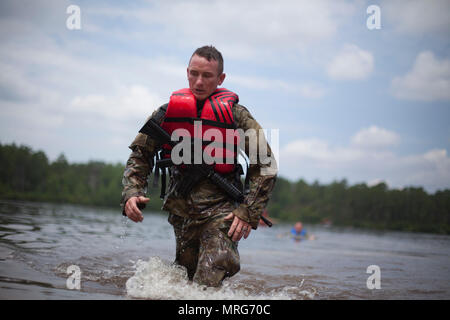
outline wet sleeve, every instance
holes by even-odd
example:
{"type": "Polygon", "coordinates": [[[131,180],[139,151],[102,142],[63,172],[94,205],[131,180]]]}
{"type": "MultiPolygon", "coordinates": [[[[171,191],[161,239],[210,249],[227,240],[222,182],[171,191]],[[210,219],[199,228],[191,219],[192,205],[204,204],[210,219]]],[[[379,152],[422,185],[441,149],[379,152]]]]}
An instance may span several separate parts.
{"type": "MultiPolygon", "coordinates": [[[[156,153],[160,148],[160,144],[154,139],[146,134],[139,133],[129,147],[131,149],[131,153],[127,161],[122,180],[123,188],[121,202],[122,212],[124,215],[124,208],[125,204],[131,197],[138,196],[145,196],[147,191],[148,179],[149,174],[152,172],[154,164],[153,160],[156,153]]],[[[156,110],[151,117],[155,116],[156,114],[163,106],[156,110]]]]}
{"type": "Polygon", "coordinates": [[[245,200],[233,213],[242,219],[250,223],[253,229],[258,228],[260,217],[267,205],[276,181],[277,173],[277,163],[263,131],[262,128],[246,108],[236,103],[233,109],[233,115],[238,129],[243,130],[245,141],[244,151],[248,158],[249,162],[248,176],[250,184],[250,189],[248,194],[246,195],[245,200]]]}

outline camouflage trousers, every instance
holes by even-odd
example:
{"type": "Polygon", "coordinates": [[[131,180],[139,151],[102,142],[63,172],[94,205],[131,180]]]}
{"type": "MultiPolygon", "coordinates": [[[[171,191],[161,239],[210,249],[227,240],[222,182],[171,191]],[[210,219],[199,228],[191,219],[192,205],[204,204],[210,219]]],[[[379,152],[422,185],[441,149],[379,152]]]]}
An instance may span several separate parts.
{"type": "Polygon", "coordinates": [[[186,267],[189,279],[199,284],[214,287],[220,286],[224,278],[234,276],[240,269],[240,260],[238,250],[238,243],[231,240],[227,234],[233,220],[223,220],[228,213],[221,213],[212,217],[201,219],[192,219],[186,218],[173,214],[169,214],[169,221],[172,225],[174,229],[176,240],[176,256],[175,263],[186,267]]]}

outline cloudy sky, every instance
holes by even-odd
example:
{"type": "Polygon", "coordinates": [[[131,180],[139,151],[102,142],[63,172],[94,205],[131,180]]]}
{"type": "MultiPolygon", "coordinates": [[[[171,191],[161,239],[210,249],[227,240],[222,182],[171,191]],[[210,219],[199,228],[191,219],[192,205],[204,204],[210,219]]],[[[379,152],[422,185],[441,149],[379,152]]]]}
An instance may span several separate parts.
{"type": "Polygon", "coordinates": [[[450,187],[450,4],[448,0],[374,1],[344,1],[326,0],[304,1],[123,1],[1,0],[0,6],[0,143],[24,144],[46,152],[52,161],[63,152],[70,162],[86,162],[90,160],[125,163],[129,153],[128,146],[148,115],[157,107],[167,101],[172,91],[187,86],[186,67],[190,56],[196,48],[205,44],[214,44],[224,54],[226,79],[223,86],[238,93],[242,104],[248,107],[260,124],[268,130],[279,130],[272,142],[279,158],[280,175],[293,180],[300,179],[325,183],[346,178],[350,184],[365,182],[371,185],[383,181],[391,187],[422,186],[431,192],[450,187]],[[74,22],[67,10],[71,4],[80,7],[80,29],[68,28],[67,22],[74,22]],[[367,21],[374,23],[369,5],[376,5],[380,10],[380,29],[368,29],[367,21]]]}

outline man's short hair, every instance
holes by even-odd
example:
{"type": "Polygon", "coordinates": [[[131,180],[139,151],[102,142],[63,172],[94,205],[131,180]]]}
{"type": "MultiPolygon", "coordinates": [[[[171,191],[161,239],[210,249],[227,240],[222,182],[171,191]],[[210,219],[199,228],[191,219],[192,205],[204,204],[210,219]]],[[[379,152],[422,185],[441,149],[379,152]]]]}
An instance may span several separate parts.
{"type": "Polygon", "coordinates": [[[197,55],[206,59],[209,61],[214,60],[218,62],[218,75],[221,75],[223,72],[223,66],[224,64],[222,54],[213,46],[204,46],[195,50],[191,57],[191,60],[194,55],[197,55]]]}

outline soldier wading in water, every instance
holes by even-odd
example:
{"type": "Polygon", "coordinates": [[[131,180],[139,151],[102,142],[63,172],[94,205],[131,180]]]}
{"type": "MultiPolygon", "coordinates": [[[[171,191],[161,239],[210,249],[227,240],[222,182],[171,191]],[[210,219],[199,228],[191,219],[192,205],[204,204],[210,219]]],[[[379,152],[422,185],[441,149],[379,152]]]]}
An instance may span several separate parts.
{"type": "Polygon", "coordinates": [[[223,88],[218,88],[225,79],[222,54],[213,46],[205,46],[196,50],[191,57],[187,70],[189,88],[179,90],[172,93],[169,103],[163,105],[156,110],[149,119],[161,126],[169,134],[183,132],[194,140],[200,137],[200,159],[204,159],[206,154],[217,160],[208,166],[226,182],[241,190],[244,196],[240,202],[233,199],[216,183],[206,176],[199,175],[193,168],[197,164],[198,155],[192,155],[193,162],[187,163],[174,161],[175,147],[161,141],[157,136],[142,129],[130,146],[132,151],[124,171],[122,201],[123,214],[135,222],[143,221],[142,209],[149,200],[146,195],[148,177],[155,165],[155,180],[163,174],[161,196],[165,199],[162,209],[169,212],[168,222],[173,226],[176,238],[176,263],[186,267],[189,279],[199,284],[209,286],[220,286],[224,278],[233,276],[241,269],[237,242],[248,237],[252,229],[257,229],[261,215],[267,204],[276,180],[276,164],[264,134],[258,134],[262,129],[246,108],[238,103],[238,95],[223,88]],[[244,185],[240,177],[244,172],[237,160],[239,145],[249,157],[250,143],[256,143],[256,148],[264,147],[264,155],[271,158],[270,164],[258,157],[251,159],[244,185]],[[252,130],[257,133],[253,142],[245,137],[230,140],[225,140],[225,135],[231,130],[245,132],[252,130]],[[205,136],[209,129],[214,129],[217,134],[214,139],[205,136]],[[169,173],[169,184],[166,193],[165,180],[166,168],[169,173]],[[215,148],[208,146],[213,140],[215,148]]]}

